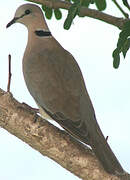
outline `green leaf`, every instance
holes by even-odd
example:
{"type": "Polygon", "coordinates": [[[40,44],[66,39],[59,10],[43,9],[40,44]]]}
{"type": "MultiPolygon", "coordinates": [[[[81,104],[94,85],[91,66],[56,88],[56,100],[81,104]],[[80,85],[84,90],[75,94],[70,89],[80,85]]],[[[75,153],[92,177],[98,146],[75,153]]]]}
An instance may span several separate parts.
{"type": "Polygon", "coordinates": [[[130,10],[130,5],[129,5],[127,0],[122,0],[124,5],[130,10]]]}
{"type": "Polygon", "coordinates": [[[68,14],[66,19],[64,23],[64,29],[68,30],[70,27],[73,21],[73,20],[77,14],[79,9],[80,3],[80,1],[76,1],[76,2],[72,4],[68,11],[68,14]]]}
{"type": "Polygon", "coordinates": [[[128,4],[127,0],[122,0],[124,5],[127,6],[128,4]]]}
{"type": "Polygon", "coordinates": [[[125,43],[122,49],[122,52],[125,59],[126,55],[126,54],[130,47],[130,38],[128,38],[125,43]]]}
{"type": "Polygon", "coordinates": [[[113,67],[117,69],[119,67],[120,61],[120,57],[119,53],[120,53],[118,49],[116,48],[113,52],[113,54],[112,55],[114,60],[113,61],[113,67]]]}
{"type": "Polygon", "coordinates": [[[46,10],[46,6],[44,5],[42,5],[42,10],[45,11],[46,10]]]}
{"type": "Polygon", "coordinates": [[[130,20],[129,20],[124,24],[123,29],[123,30],[128,29],[129,29],[130,32],[130,20]]]}
{"type": "Polygon", "coordinates": [[[90,3],[93,4],[94,4],[94,0],[90,0],[90,3]]]}
{"type": "Polygon", "coordinates": [[[126,39],[127,39],[128,36],[130,36],[130,29],[125,29],[121,31],[119,35],[119,38],[126,39]]]}
{"type": "Polygon", "coordinates": [[[117,48],[120,49],[124,46],[125,41],[126,42],[128,35],[129,37],[130,32],[127,30],[122,31],[119,35],[118,43],[117,44],[117,48]]]}
{"type": "Polygon", "coordinates": [[[113,59],[113,64],[114,68],[118,68],[120,63],[120,53],[122,53],[125,59],[126,55],[126,54],[130,47],[130,37],[129,39],[130,33],[130,21],[127,21],[124,25],[123,30],[120,32],[117,44],[117,48],[114,50],[112,55],[114,60],[113,59]]]}
{"type": "Polygon", "coordinates": [[[52,12],[53,14],[52,8],[50,8],[46,6],[42,6],[42,8],[45,12],[45,15],[47,19],[51,19],[52,17],[52,12]]]}
{"type": "Polygon", "coordinates": [[[124,26],[122,31],[120,32],[118,41],[117,46],[118,49],[122,50],[123,47],[123,51],[124,51],[126,40],[127,42],[127,39],[130,35],[130,22],[128,22],[130,21],[126,22],[124,26]]]}
{"type": "Polygon", "coordinates": [[[106,8],[106,0],[94,0],[98,10],[101,11],[105,10],[106,8]]]}
{"type": "Polygon", "coordinates": [[[54,13],[57,20],[60,20],[62,18],[62,14],[60,10],[61,9],[54,9],[54,13]]]}

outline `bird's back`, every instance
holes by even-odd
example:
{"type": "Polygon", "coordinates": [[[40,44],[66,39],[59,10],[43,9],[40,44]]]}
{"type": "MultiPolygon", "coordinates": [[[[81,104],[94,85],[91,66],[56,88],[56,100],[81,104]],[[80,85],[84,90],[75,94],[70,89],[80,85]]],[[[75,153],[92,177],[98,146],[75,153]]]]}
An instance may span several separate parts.
{"type": "Polygon", "coordinates": [[[88,104],[88,108],[92,108],[93,114],[94,112],[91,102],[87,93],[82,75],[79,67],[77,63],[71,54],[64,49],[53,37],[47,40],[42,38],[40,45],[40,49],[34,50],[38,47],[33,46],[26,50],[23,61],[23,71],[25,80],[28,88],[30,92],[35,99],[39,104],[41,106],[53,113],[55,113],[58,111],[64,114],[67,119],[71,119],[73,121],[77,121],[81,120],[81,116],[80,118],[82,107],[81,109],[80,99],[86,96],[88,104]],[[32,56],[28,56],[28,54],[32,54],[32,56]],[[30,52],[30,48],[31,50],[33,52],[30,52]],[[32,53],[35,51],[35,54],[32,53]],[[41,90],[39,93],[39,89],[41,90]],[[52,45],[55,44],[55,46],[52,45]]]}

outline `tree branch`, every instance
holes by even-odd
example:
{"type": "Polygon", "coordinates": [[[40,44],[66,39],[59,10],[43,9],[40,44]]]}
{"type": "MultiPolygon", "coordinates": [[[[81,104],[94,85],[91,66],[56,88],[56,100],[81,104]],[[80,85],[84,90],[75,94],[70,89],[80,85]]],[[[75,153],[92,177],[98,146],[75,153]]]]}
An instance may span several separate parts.
{"type": "MultiPolygon", "coordinates": [[[[85,7],[81,7],[80,9],[79,16],[86,16],[96,19],[103,21],[107,23],[115,26],[119,28],[120,29],[122,29],[125,22],[130,20],[130,19],[126,19],[112,16],[108,14],[104,13],[94,9],[92,9],[85,7]]],[[[39,4],[43,4],[51,8],[55,9],[60,8],[68,10],[72,4],[72,3],[66,1],[58,0],[52,1],[54,0],[28,0],[26,1],[33,2],[39,4]]]]}
{"type": "MultiPolygon", "coordinates": [[[[105,172],[93,153],[89,148],[77,141],[72,137],[65,132],[59,129],[37,115],[33,109],[28,108],[14,99],[10,92],[5,92],[0,88],[0,126],[5,129],[12,134],[16,136],[25,142],[45,156],[45,155],[52,159],[65,168],[71,172],[84,180],[90,179],[93,180],[119,180],[119,178],[115,176],[110,175],[105,172]]],[[[122,177],[124,178],[130,179],[130,175],[126,174],[122,177]]]]}

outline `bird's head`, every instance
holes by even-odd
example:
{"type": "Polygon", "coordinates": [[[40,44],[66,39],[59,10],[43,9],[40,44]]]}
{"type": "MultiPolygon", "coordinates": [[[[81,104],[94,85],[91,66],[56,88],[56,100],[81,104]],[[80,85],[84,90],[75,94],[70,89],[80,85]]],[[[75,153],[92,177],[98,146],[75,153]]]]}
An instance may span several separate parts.
{"type": "Polygon", "coordinates": [[[24,24],[29,30],[30,26],[32,28],[35,26],[40,26],[39,29],[41,26],[45,29],[49,29],[48,28],[44,19],[42,11],[39,6],[37,6],[33,4],[23,4],[25,5],[21,5],[16,11],[14,18],[8,23],[6,27],[8,28],[9,27],[13,24],[15,23],[19,23],[24,24]]]}

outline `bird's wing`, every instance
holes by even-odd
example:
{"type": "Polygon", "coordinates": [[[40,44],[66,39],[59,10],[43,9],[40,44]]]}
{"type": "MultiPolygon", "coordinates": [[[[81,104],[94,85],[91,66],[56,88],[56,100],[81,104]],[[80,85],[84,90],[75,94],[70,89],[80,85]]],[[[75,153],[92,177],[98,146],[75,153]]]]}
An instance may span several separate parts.
{"type": "Polygon", "coordinates": [[[81,134],[86,137],[87,132],[84,121],[84,119],[90,118],[90,116],[94,115],[94,111],[88,94],[86,90],[82,74],[79,67],[77,63],[71,54],[65,50],[58,44],[57,46],[49,49],[44,49],[31,57],[26,63],[24,71],[29,71],[25,75],[25,80],[27,84],[28,88],[38,105],[42,108],[54,119],[62,126],[69,131],[74,131],[70,133],[77,134],[81,134]],[[84,108],[82,108],[82,99],[84,99],[88,102],[84,105],[88,105],[84,108]],[[87,115],[83,119],[82,115],[87,115]],[[82,111],[86,111],[83,114],[82,111]],[[29,67],[31,64],[31,68],[29,67]]]}

